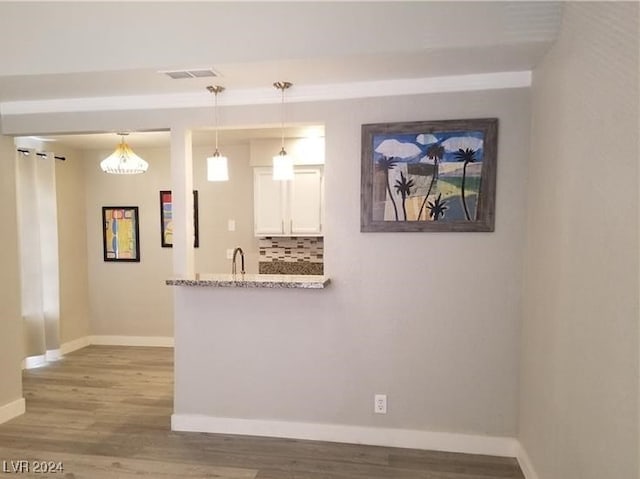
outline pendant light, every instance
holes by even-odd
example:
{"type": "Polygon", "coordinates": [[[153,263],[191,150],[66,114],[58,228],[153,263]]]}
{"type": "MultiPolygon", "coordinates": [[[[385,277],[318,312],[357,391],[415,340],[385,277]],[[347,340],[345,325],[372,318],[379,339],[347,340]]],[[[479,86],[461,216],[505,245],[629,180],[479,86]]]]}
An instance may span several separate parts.
{"type": "Polygon", "coordinates": [[[207,86],[208,91],[214,94],[214,114],[215,136],[215,150],[212,156],[207,158],[207,177],[208,181],[217,182],[229,180],[228,167],[228,161],[227,157],[220,155],[218,148],[218,126],[217,103],[217,95],[226,89],[224,87],[216,85],[217,86],[207,86]]]}
{"type": "Polygon", "coordinates": [[[124,137],[128,135],[128,133],[118,133],[121,137],[121,142],[113,153],[101,162],[100,165],[101,169],[106,173],[113,174],[138,174],[146,172],[149,166],[147,162],[134,153],[130,147],[125,142],[124,137]]]}
{"type": "Polygon", "coordinates": [[[285,90],[291,87],[293,83],[287,82],[276,82],[272,85],[277,89],[281,91],[281,150],[278,155],[273,157],[273,180],[292,180],[294,177],[293,158],[285,152],[284,143],[284,94],[285,90]]]}

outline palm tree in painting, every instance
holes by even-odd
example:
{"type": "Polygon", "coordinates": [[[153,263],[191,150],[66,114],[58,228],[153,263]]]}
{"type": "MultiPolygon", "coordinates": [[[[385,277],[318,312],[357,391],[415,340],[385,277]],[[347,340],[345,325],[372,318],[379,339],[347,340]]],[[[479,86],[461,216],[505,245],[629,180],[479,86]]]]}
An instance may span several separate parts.
{"type": "Polygon", "coordinates": [[[429,215],[434,221],[438,221],[439,218],[444,217],[445,211],[449,208],[446,205],[447,201],[441,199],[441,193],[439,193],[437,198],[433,201],[429,201],[427,207],[429,210],[429,215]]]}
{"type": "Polygon", "coordinates": [[[421,206],[416,220],[420,220],[423,211],[427,202],[428,198],[431,193],[433,188],[437,181],[439,173],[439,161],[442,160],[445,151],[443,146],[437,143],[430,146],[427,150],[427,158],[434,160],[434,169],[429,187],[421,206]]]}
{"type": "Polygon", "coordinates": [[[461,184],[461,197],[464,210],[467,222],[471,220],[466,202],[465,191],[466,171],[468,164],[476,161],[475,155],[477,151],[467,148],[465,149],[460,149],[454,154],[456,159],[464,162],[463,169],[463,174],[461,184]]]}
{"type": "Polygon", "coordinates": [[[396,221],[399,221],[397,206],[394,199],[389,180],[389,171],[393,169],[397,165],[398,161],[395,157],[389,157],[383,156],[377,161],[376,168],[380,171],[384,172],[387,189],[390,198],[393,206],[396,221]]]}
{"type": "Polygon", "coordinates": [[[411,189],[414,185],[413,179],[407,179],[401,171],[400,176],[401,176],[400,180],[396,180],[396,184],[394,186],[397,192],[401,195],[402,201],[402,208],[404,216],[404,220],[407,221],[406,202],[406,198],[411,194],[411,189]]]}

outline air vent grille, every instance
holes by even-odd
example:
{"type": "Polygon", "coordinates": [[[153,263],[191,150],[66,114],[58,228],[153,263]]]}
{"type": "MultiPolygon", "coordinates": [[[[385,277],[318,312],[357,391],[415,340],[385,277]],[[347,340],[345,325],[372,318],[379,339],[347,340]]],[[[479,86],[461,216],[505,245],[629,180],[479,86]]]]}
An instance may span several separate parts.
{"type": "Polygon", "coordinates": [[[201,78],[208,78],[217,77],[219,74],[212,69],[208,68],[206,69],[199,69],[179,70],[165,71],[159,72],[168,76],[173,79],[201,78]]]}

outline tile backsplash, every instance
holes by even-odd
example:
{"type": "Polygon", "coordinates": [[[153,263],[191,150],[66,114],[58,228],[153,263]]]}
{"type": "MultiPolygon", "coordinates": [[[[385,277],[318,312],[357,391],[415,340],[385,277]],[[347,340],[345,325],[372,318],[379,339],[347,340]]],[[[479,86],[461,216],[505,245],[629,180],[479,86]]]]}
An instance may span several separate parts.
{"type": "Polygon", "coordinates": [[[259,272],[263,274],[323,274],[323,237],[267,237],[259,239],[259,272]]]}

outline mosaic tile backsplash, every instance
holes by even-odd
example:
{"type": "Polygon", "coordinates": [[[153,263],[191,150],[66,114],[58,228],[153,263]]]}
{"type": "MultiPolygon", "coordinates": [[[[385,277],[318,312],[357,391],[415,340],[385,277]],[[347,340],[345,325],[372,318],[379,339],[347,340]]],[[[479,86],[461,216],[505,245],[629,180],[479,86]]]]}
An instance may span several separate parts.
{"type": "Polygon", "coordinates": [[[323,274],[323,237],[267,237],[259,239],[259,273],[264,274],[323,274]]]}

